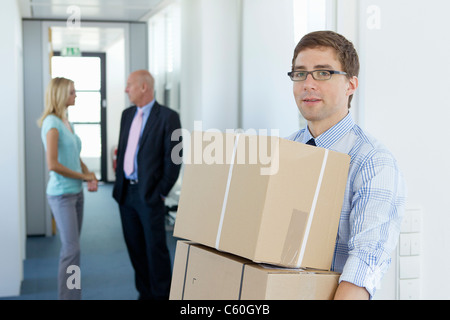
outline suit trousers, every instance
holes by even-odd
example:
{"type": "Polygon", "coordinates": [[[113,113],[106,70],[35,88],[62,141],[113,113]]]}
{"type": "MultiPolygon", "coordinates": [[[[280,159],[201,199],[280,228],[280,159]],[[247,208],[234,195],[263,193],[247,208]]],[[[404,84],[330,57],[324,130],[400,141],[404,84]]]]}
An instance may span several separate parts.
{"type": "Polygon", "coordinates": [[[165,226],[165,209],[162,199],[157,205],[151,207],[139,196],[139,185],[126,183],[125,188],[125,195],[123,204],[119,205],[124,238],[128,251],[131,262],[135,272],[135,282],[136,288],[139,294],[139,299],[146,300],[167,300],[169,296],[171,280],[171,263],[169,251],[167,245],[165,226]]]}
{"type": "Polygon", "coordinates": [[[63,300],[81,300],[81,289],[68,284],[67,282],[73,273],[68,269],[71,265],[80,268],[80,238],[83,216],[84,196],[82,192],[75,194],[67,194],[55,196],[47,195],[48,202],[57,226],[61,243],[58,272],[58,299],[63,300]]]}

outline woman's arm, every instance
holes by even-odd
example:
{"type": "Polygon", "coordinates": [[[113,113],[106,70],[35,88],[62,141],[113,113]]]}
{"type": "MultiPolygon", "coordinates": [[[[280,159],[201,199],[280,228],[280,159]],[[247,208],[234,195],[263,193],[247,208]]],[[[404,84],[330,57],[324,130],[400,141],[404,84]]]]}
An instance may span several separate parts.
{"type": "MultiPolygon", "coordinates": [[[[94,173],[94,179],[88,181],[87,185],[88,189],[88,191],[93,192],[94,192],[98,190],[98,181],[94,173]]],[[[83,162],[80,157],[80,163],[82,170],[82,172],[86,174],[90,174],[91,173],[88,169],[84,162],[83,162]]]]}
{"type": "Polygon", "coordinates": [[[83,161],[80,158],[80,163],[83,175],[84,174],[92,175],[93,173],[93,179],[86,179],[89,180],[97,180],[96,177],[94,173],[89,171],[89,170],[83,161]]]}

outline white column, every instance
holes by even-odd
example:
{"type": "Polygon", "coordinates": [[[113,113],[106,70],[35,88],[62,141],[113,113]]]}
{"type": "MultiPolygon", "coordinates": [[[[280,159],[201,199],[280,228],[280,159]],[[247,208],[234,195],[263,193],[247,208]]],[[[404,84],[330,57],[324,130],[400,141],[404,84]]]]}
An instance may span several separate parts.
{"type": "Polygon", "coordinates": [[[240,52],[239,30],[240,0],[181,0],[181,42],[181,97],[180,109],[183,129],[193,130],[194,121],[202,121],[204,131],[213,128],[221,130],[238,127],[239,118],[240,52]]]}
{"type": "Polygon", "coordinates": [[[299,112],[294,99],[292,82],[286,74],[291,70],[293,53],[298,40],[294,36],[294,4],[292,0],[243,0],[242,73],[242,122],[244,130],[253,129],[266,129],[271,136],[271,129],[278,129],[281,137],[286,137],[300,128],[299,112]]]}
{"type": "Polygon", "coordinates": [[[0,269],[0,297],[20,295],[20,287],[23,276],[23,261],[25,253],[24,180],[24,137],[23,114],[23,84],[22,37],[21,17],[15,0],[8,0],[3,3],[0,13],[0,25],[2,44],[2,49],[0,53],[3,75],[0,79],[0,91],[2,98],[2,119],[0,127],[0,137],[2,148],[2,157],[0,157],[0,165],[2,169],[2,183],[0,187],[0,254],[1,258],[0,269]]]}

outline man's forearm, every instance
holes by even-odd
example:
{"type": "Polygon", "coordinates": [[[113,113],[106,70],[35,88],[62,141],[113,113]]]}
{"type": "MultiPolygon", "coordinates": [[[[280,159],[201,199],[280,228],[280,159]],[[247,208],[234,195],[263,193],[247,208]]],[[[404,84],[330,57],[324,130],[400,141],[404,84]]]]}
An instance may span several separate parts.
{"type": "Polygon", "coordinates": [[[362,287],[357,286],[349,282],[343,281],[338,285],[338,287],[336,291],[334,299],[337,300],[368,300],[370,296],[366,289],[362,287]]]}

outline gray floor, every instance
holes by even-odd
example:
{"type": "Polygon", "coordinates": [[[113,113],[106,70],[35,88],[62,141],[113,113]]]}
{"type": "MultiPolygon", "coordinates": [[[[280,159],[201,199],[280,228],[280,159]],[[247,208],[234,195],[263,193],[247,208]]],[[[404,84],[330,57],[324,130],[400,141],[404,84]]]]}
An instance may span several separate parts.
{"type": "MultiPolygon", "coordinates": [[[[97,193],[85,192],[85,211],[81,239],[81,283],[83,300],[137,300],[137,293],[134,286],[134,275],[122,235],[118,206],[111,196],[112,190],[112,184],[102,184],[97,193]]],[[[58,234],[50,237],[28,237],[26,245],[26,259],[24,263],[24,280],[22,284],[20,296],[3,298],[1,300],[57,300],[57,284],[56,279],[60,244],[58,234]]],[[[173,263],[174,252],[176,243],[176,239],[172,237],[172,229],[169,222],[167,228],[167,240],[173,263]]]]}

